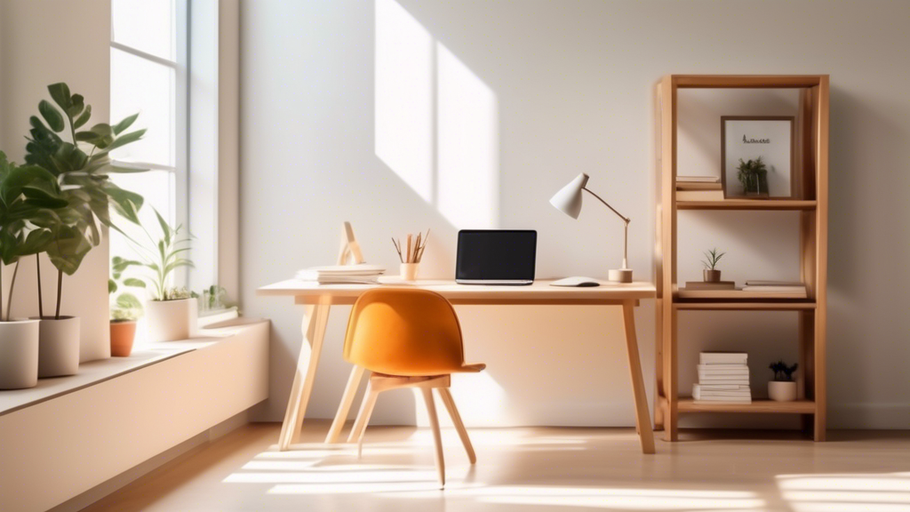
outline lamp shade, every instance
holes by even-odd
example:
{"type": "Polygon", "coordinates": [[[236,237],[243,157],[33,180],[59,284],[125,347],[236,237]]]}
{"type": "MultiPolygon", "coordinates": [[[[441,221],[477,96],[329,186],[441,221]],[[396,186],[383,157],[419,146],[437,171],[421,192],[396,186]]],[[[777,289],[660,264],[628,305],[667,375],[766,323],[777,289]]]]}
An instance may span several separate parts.
{"type": "Polygon", "coordinates": [[[581,173],[569,183],[561,189],[550,199],[550,203],[559,210],[575,219],[577,219],[582,207],[582,192],[588,181],[589,177],[586,173],[581,173]]]}

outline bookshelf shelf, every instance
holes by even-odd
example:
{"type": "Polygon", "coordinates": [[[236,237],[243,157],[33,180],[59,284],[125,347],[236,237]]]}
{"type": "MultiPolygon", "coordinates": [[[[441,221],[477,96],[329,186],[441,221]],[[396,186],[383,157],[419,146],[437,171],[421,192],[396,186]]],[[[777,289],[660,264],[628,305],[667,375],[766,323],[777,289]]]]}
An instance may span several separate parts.
{"type": "Polygon", "coordinates": [[[772,199],[766,200],[744,199],[728,199],[721,201],[676,201],[676,207],[680,210],[772,210],[778,211],[783,210],[801,210],[806,211],[815,209],[817,204],[815,200],[782,200],[772,199]]]}
{"type": "MultiPolygon", "coordinates": [[[[655,430],[663,430],[666,441],[678,441],[678,419],[680,413],[719,412],[789,413],[802,415],[802,427],[812,433],[816,441],[825,441],[826,431],[826,314],[828,222],[828,143],[829,79],[827,75],[792,75],[772,76],[750,75],[667,75],[657,85],[657,98],[659,141],[657,158],[658,208],[655,259],[655,273],[657,277],[656,386],[655,430]],[[688,88],[715,89],[735,88],[748,89],[784,88],[798,89],[799,101],[793,126],[795,134],[793,176],[796,195],[793,199],[742,199],[703,200],[696,194],[686,194],[687,200],[677,200],[677,190],[716,190],[716,184],[692,185],[688,179],[677,182],[677,140],[678,118],[677,90],[688,88]],[[723,311],[787,311],[798,316],[799,364],[798,395],[806,399],[793,402],[754,401],[750,404],[695,404],[691,397],[680,396],[678,385],[678,332],[679,310],[723,311]],[[806,288],[806,298],[762,295],[739,290],[699,294],[679,293],[677,270],[677,218],[679,210],[722,210],[793,211],[798,214],[799,229],[800,281],[806,288]]],[[[681,315],[689,322],[695,315],[681,315]]]]}
{"type": "Polygon", "coordinates": [[[739,404],[721,403],[713,404],[697,403],[690,397],[680,397],[678,401],[678,409],[680,413],[778,413],[801,414],[814,414],[816,410],[816,404],[810,400],[800,400],[789,402],[779,402],[763,399],[754,400],[749,404],[739,404]]]}

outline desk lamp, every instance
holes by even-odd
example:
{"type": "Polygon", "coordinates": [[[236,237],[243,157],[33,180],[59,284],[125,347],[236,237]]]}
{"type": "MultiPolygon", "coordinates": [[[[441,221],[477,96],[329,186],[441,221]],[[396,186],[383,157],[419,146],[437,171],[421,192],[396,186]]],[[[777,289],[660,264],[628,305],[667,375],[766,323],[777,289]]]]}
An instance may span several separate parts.
{"type": "Polygon", "coordinates": [[[628,283],[632,283],[632,269],[628,268],[627,259],[629,218],[625,217],[600,197],[586,187],[589,177],[586,173],[581,173],[552,197],[549,202],[559,210],[576,220],[582,208],[582,201],[583,191],[590,193],[624,221],[625,229],[622,268],[609,270],[609,281],[628,283]]]}

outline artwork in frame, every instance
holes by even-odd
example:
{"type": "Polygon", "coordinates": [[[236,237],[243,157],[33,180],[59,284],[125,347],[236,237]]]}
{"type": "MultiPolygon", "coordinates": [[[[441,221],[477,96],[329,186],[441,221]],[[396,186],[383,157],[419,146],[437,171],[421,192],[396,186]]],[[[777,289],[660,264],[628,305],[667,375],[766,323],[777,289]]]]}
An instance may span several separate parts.
{"type": "Polygon", "coordinates": [[[794,116],[722,116],[721,121],[721,178],[725,198],[768,198],[789,199],[794,198],[795,168],[794,116]]]}

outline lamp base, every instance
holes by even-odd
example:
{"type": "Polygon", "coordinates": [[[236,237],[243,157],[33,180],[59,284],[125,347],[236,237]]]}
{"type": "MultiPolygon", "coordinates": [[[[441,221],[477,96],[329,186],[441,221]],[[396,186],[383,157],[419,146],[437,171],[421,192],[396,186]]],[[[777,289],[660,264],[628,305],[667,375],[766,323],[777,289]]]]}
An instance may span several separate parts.
{"type": "Polygon", "coordinates": [[[610,269],[608,275],[609,281],[614,282],[625,283],[629,283],[633,282],[633,273],[632,269],[622,268],[624,269],[610,269]]]}

